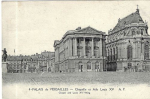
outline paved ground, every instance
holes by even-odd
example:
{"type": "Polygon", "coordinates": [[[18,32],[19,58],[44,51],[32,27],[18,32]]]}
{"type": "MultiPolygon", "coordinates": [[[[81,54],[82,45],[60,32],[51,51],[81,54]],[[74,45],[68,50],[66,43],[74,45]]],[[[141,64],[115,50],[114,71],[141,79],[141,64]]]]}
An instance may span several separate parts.
{"type": "Polygon", "coordinates": [[[150,86],[150,72],[83,72],[81,73],[38,73],[40,74],[34,73],[30,74],[32,73],[17,74],[17,73],[12,74],[10,73],[1,75],[3,76],[3,84],[7,84],[7,83],[11,84],[16,83],[36,84],[66,84],[70,85],[77,84],[112,84],[149,84],[150,86]]]}

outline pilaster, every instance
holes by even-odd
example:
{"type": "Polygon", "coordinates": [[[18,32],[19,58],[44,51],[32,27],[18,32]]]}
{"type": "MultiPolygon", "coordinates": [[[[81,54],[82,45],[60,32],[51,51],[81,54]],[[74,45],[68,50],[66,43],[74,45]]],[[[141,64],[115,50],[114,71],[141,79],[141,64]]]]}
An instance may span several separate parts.
{"type": "Polygon", "coordinates": [[[74,53],[75,58],[77,55],[77,38],[74,38],[74,43],[75,45],[74,50],[75,50],[74,53]]]}

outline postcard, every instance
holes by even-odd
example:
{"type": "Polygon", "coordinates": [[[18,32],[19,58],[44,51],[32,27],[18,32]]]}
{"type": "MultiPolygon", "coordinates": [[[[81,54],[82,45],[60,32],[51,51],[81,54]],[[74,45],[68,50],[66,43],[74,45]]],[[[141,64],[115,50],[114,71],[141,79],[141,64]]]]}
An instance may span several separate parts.
{"type": "Polygon", "coordinates": [[[3,1],[2,4],[2,65],[2,95],[3,99],[149,99],[150,97],[150,28],[149,30],[150,22],[150,1],[10,1],[3,1]]]}

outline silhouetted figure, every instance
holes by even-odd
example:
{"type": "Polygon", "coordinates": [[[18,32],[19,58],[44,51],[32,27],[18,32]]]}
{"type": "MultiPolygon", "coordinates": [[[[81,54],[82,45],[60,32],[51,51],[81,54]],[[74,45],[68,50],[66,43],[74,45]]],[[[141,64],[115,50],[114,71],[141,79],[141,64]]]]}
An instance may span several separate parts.
{"type": "Polygon", "coordinates": [[[7,56],[7,52],[5,47],[3,51],[2,49],[3,53],[2,58],[2,62],[6,62],[7,56]]]}

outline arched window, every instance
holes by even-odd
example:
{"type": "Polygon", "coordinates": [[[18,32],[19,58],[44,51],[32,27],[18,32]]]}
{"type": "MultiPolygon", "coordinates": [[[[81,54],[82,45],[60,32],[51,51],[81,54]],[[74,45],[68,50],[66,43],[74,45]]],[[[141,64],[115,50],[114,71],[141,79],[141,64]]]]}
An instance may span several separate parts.
{"type": "Polygon", "coordinates": [[[127,59],[132,59],[132,46],[130,44],[127,48],[127,59]]]}
{"type": "Polygon", "coordinates": [[[81,61],[78,63],[79,69],[81,69],[82,62],[81,61]]]}
{"type": "Polygon", "coordinates": [[[144,50],[144,59],[149,59],[149,46],[147,45],[145,45],[144,50]]]}
{"type": "Polygon", "coordinates": [[[91,62],[89,62],[91,61],[87,62],[87,69],[91,69],[91,62]]]}
{"type": "Polygon", "coordinates": [[[135,35],[135,31],[133,29],[132,34],[133,35],[135,35]]]}

